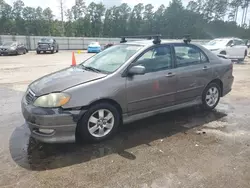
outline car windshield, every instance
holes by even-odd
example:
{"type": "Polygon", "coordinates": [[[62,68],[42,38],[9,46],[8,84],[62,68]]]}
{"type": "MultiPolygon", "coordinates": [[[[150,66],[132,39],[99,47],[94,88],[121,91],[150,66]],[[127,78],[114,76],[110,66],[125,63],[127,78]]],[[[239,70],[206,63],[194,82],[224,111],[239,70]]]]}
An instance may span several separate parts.
{"type": "Polygon", "coordinates": [[[206,44],[212,46],[219,45],[226,45],[228,41],[229,40],[221,39],[213,39],[215,40],[212,40],[206,44]]]}
{"type": "Polygon", "coordinates": [[[53,42],[53,39],[47,38],[42,38],[42,40],[41,38],[39,42],[44,42],[48,43],[53,42]]]}
{"type": "Polygon", "coordinates": [[[3,46],[12,46],[16,44],[15,42],[5,42],[4,41],[3,46]]]}
{"type": "Polygon", "coordinates": [[[81,64],[83,68],[94,70],[99,72],[110,73],[114,72],[115,71],[121,66],[131,57],[143,47],[144,46],[134,45],[115,45],[100,53],[92,57],[81,64]]]}

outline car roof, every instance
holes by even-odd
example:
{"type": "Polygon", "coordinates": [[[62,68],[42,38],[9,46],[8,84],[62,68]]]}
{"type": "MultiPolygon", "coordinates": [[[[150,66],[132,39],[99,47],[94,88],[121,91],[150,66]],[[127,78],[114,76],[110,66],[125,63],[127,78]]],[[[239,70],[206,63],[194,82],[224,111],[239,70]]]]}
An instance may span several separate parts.
{"type": "MultiPolygon", "coordinates": [[[[133,41],[129,41],[123,44],[137,45],[141,45],[148,46],[154,45],[153,42],[153,40],[137,40],[133,41]]],[[[159,44],[163,44],[178,43],[184,43],[183,40],[161,40],[161,43],[159,44]]]]}
{"type": "MultiPolygon", "coordinates": [[[[214,38],[216,39],[225,40],[232,40],[237,39],[238,40],[242,40],[242,39],[235,37],[222,37],[218,38],[214,38]]],[[[213,40],[214,40],[214,39],[213,39],[213,40]]]]}

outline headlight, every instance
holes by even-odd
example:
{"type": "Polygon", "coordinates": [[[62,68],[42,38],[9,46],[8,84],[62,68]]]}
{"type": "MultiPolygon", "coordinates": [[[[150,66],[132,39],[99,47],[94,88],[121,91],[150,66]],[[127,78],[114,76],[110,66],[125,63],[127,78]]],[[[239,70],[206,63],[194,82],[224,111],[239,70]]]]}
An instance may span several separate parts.
{"type": "Polygon", "coordinates": [[[37,98],[34,103],[34,106],[43,107],[59,107],[65,105],[70,100],[70,96],[68,94],[64,93],[50,93],[52,94],[45,95],[37,98]]]}
{"type": "Polygon", "coordinates": [[[17,48],[15,47],[10,47],[10,50],[15,50],[17,48]]]}

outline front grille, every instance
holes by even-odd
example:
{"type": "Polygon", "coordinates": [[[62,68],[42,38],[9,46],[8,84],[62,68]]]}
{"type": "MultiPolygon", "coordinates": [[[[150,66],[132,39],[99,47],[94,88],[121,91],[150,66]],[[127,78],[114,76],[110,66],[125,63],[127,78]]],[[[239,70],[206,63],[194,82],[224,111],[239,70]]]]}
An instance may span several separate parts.
{"type": "Polygon", "coordinates": [[[45,49],[49,48],[49,45],[45,44],[43,44],[38,46],[40,47],[38,48],[45,49]]]}
{"type": "Polygon", "coordinates": [[[26,95],[26,100],[27,104],[33,104],[36,98],[35,94],[30,90],[29,89],[26,95]]]}
{"type": "Polygon", "coordinates": [[[6,51],[8,50],[3,48],[1,49],[0,50],[2,51],[6,51]]]}

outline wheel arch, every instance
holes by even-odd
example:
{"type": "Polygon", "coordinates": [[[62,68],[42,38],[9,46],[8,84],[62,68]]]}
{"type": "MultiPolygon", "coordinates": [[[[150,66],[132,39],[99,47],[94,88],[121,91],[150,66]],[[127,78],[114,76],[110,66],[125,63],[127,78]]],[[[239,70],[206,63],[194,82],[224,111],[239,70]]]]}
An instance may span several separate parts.
{"type": "Polygon", "coordinates": [[[224,96],[223,95],[223,82],[218,78],[217,78],[213,80],[207,84],[207,86],[212,83],[214,83],[218,84],[221,90],[221,96],[220,97],[224,96]]]}
{"type": "Polygon", "coordinates": [[[121,107],[119,103],[116,101],[112,99],[108,98],[101,98],[103,99],[99,99],[92,102],[86,107],[89,108],[89,107],[99,103],[105,103],[105,102],[110,104],[114,106],[115,108],[116,106],[116,108],[122,117],[122,114],[123,112],[121,107]]]}
{"type": "MultiPolygon", "coordinates": [[[[89,105],[85,106],[84,106],[80,109],[84,111],[85,111],[89,109],[92,106],[99,103],[108,103],[112,105],[117,109],[119,114],[120,114],[120,125],[121,125],[123,121],[122,114],[122,109],[120,105],[117,101],[114,100],[109,98],[101,98],[103,99],[99,99],[92,102],[89,105]]],[[[77,121],[77,126],[75,132],[75,136],[77,141],[81,141],[82,139],[79,134],[79,130],[80,128],[78,123],[80,120],[84,115],[84,112],[79,119],[77,121]]]]}

